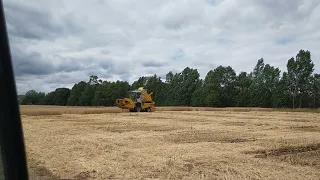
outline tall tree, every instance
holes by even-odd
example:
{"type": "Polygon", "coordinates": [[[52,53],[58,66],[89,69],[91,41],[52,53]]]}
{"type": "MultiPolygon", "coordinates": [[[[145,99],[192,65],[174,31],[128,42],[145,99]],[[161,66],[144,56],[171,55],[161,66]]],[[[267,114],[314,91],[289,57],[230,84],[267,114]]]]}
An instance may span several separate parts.
{"type": "Polygon", "coordinates": [[[88,82],[87,82],[83,92],[81,94],[78,101],[79,105],[84,106],[91,106],[92,104],[92,100],[94,97],[95,91],[99,85],[101,81],[99,81],[98,77],[94,75],[91,75],[88,82]]]}
{"type": "Polygon", "coordinates": [[[205,97],[206,93],[205,95],[204,84],[204,82],[201,78],[199,82],[198,84],[199,84],[196,88],[192,95],[192,97],[191,106],[197,107],[195,106],[205,106],[205,97]]]}
{"type": "Polygon", "coordinates": [[[38,105],[43,104],[43,100],[45,96],[45,93],[41,92],[38,93],[37,91],[33,90],[29,90],[25,95],[21,103],[24,105],[38,105]]]}
{"type": "Polygon", "coordinates": [[[177,84],[175,84],[174,98],[177,100],[174,105],[190,106],[191,104],[193,93],[197,88],[200,84],[200,78],[199,80],[200,75],[197,70],[198,69],[194,69],[187,67],[180,73],[175,77],[176,79],[177,84]]]}
{"type": "Polygon", "coordinates": [[[288,107],[290,99],[290,92],[288,88],[289,83],[288,78],[288,73],[283,71],[282,76],[276,85],[275,89],[273,90],[272,97],[272,107],[288,107]]]}
{"type": "Polygon", "coordinates": [[[315,108],[320,106],[320,74],[317,74],[317,73],[312,76],[311,85],[311,87],[312,91],[311,89],[312,103],[313,101],[312,107],[315,108]]]}
{"type": "Polygon", "coordinates": [[[235,106],[242,107],[247,107],[249,103],[249,97],[250,99],[249,92],[249,88],[252,82],[251,78],[249,76],[246,72],[240,72],[240,74],[236,77],[235,88],[235,92],[234,96],[235,106]]]}
{"type": "Polygon", "coordinates": [[[296,55],[296,59],[292,58],[288,60],[287,67],[289,83],[289,86],[292,98],[292,107],[295,108],[297,96],[299,99],[299,107],[302,107],[302,100],[303,98],[306,94],[310,86],[308,86],[311,82],[312,78],[312,74],[314,70],[314,64],[311,59],[311,56],[309,51],[300,50],[298,54],[296,55]]]}
{"type": "Polygon", "coordinates": [[[133,82],[132,87],[133,89],[137,89],[141,87],[145,87],[147,83],[147,81],[149,77],[141,76],[143,77],[139,77],[139,79],[137,81],[133,82]]]}
{"type": "Polygon", "coordinates": [[[204,81],[204,90],[206,94],[205,103],[209,106],[216,106],[220,107],[233,106],[235,103],[233,97],[235,93],[236,89],[236,74],[234,70],[229,66],[225,67],[219,65],[216,69],[209,71],[204,81]]]}
{"type": "Polygon", "coordinates": [[[54,105],[66,106],[68,102],[68,98],[70,97],[70,89],[68,88],[58,88],[54,91],[55,97],[54,95],[53,101],[54,105]]]}
{"type": "Polygon", "coordinates": [[[264,100],[263,107],[273,107],[274,103],[272,102],[276,100],[276,98],[277,98],[275,93],[280,79],[280,72],[279,68],[276,68],[267,64],[266,64],[263,70],[263,88],[265,91],[265,96],[264,100]]]}
{"type": "Polygon", "coordinates": [[[80,81],[80,82],[75,84],[72,88],[70,92],[70,97],[68,99],[68,103],[66,103],[70,106],[73,106],[80,105],[79,100],[81,95],[84,91],[87,85],[88,84],[84,81],[80,81]]]}
{"type": "Polygon", "coordinates": [[[263,71],[265,67],[264,59],[262,58],[258,60],[253,70],[254,71],[250,73],[251,82],[252,81],[249,88],[249,103],[248,105],[252,107],[264,107],[266,103],[266,89],[264,85],[264,73],[263,71]]]}

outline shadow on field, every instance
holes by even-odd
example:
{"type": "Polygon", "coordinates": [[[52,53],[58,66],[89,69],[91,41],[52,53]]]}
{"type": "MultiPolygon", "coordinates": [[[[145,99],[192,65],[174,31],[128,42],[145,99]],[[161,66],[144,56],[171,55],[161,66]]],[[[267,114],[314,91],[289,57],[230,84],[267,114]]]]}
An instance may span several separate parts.
{"type": "Polygon", "coordinates": [[[54,175],[51,171],[46,168],[45,166],[41,165],[34,160],[32,159],[28,159],[28,163],[29,177],[30,180],[57,180],[61,179],[59,177],[54,175]]]}
{"type": "Polygon", "coordinates": [[[242,137],[245,136],[244,134],[240,135],[227,133],[221,132],[215,132],[208,130],[193,130],[191,131],[186,131],[175,133],[170,134],[167,138],[171,142],[180,144],[189,143],[209,142],[228,143],[236,143],[254,141],[256,140],[254,138],[246,137],[242,137]]]}
{"type": "Polygon", "coordinates": [[[292,126],[288,128],[291,129],[299,131],[312,132],[318,132],[320,131],[320,127],[318,126],[311,125],[307,126],[307,125],[305,126],[292,126]]]}
{"type": "Polygon", "coordinates": [[[87,180],[93,177],[92,174],[96,173],[95,171],[91,172],[88,171],[79,173],[79,174],[71,178],[62,178],[53,174],[53,173],[44,166],[32,159],[29,159],[28,162],[29,179],[32,180],[87,180]]]}
{"type": "Polygon", "coordinates": [[[275,149],[258,150],[245,152],[247,154],[257,154],[253,157],[258,158],[271,158],[275,159],[295,165],[313,166],[314,167],[318,169],[320,169],[320,143],[314,143],[316,144],[312,144],[297,146],[287,146],[275,149]]]}

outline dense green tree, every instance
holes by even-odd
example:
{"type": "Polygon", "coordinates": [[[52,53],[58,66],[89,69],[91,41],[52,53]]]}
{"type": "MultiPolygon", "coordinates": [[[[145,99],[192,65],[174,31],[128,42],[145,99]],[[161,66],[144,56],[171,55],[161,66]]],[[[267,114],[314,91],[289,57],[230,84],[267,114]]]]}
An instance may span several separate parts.
{"type": "Polygon", "coordinates": [[[88,83],[85,88],[83,92],[81,94],[79,98],[78,105],[83,106],[91,106],[92,104],[92,100],[94,97],[95,92],[96,88],[96,86],[89,83],[88,83]]]}
{"type": "Polygon", "coordinates": [[[56,95],[56,92],[54,91],[50,92],[49,93],[45,95],[43,102],[44,105],[54,105],[55,104],[54,99],[56,95]]]}
{"type": "Polygon", "coordinates": [[[274,90],[273,89],[272,98],[272,107],[279,107],[283,108],[284,107],[288,107],[290,104],[290,92],[288,88],[289,83],[288,79],[288,75],[287,72],[283,72],[282,76],[276,86],[274,90]]]}
{"type": "Polygon", "coordinates": [[[240,72],[238,76],[236,77],[235,88],[235,92],[234,96],[235,106],[242,107],[247,107],[249,104],[250,93],[249,90],[250,90],[249,88],[252,82],[251,78],[249,76],[246,72],[240,72]]]}
{"type": "Polygon", "coordinates": [[[314,74],[311,79],[310,97],[312,97],[312,106],[313,108],[320,107],[320,74],[314,74]]]}
{"type": "Polygon", "coordinates": [[[191,106],[197,107],[198,106],[205,106],[205,98],[206,94],[204,90],[204,83],[202,79],[200,79],[200,80],[197,87],[196,86],[196,90],[193,92],[192,97],[191,106]]]}
{"type": "Polygon", "coordinates": [[[265,91],[263,107],[272,107],[274,106],[274,102],[273,102],[277,97],[276,90],[279,83],[280,77],[280,71],[279,69],[269,65],[270,64],[266,64],[263,70],[263,85],[262,83],[263,88],[265,91]]]}
{"type": "Polygon", "coordinates": [[[137,81],[133,82],[132,87],[133,89],[137,89],[141,87],[145,87],[148,79],[150,77],[146,77],[142,76],[144,77],[140,77],[137,81]]]}
{"type": "Polygon", "coordinates": [[[55,96],[53,100],[54,104],[54,105],[58,105],[65,106],[67,105],[68,99],[70,95],[70,89],[66,88],[58,88],[53,92],[55,92],[55,96]]]}
{"type": "Polygon", "coordinates": [[[113,106],[115,105],[115,101],[117,98],[121,98],[125,97],[126,93],[130,90],[130,86],[128,82],[119,81],[115,82],[111,82],[105,81],[103,82],[97,86],[94,96],[92,100],[92,105],[97,106],[113,106]]]}
{"type": "Polygon", "coordinates": [[[236,91],[236,74],[234,70],[229,66],[225,67],[219,65],[216,69],[209,71],[204,81],[204,91],[206,95],[205,102],[206,105],[209,106],[225,107],[234,106],[235,104],[234,96],[236,91]]]}
{"type": "Polygon", "coordinates": [[[248,105],[252,107],[265,107],[266,101],[266,100],[268,97],[268,92],[266,87],[264,83],[265,79],[264,78],[264,72],[265,66],[264,59],[262,58],[258,60],[253,70],[254,71],[250,73],[251,82],[252,81],[249,88],[249,103],[248,105]]]}
{"type": "Polygon", "coordinates": [[[66,106],[68,101],[68,99],[70,96],[70,89],[66,88],[57,88],[55,91],[51,92],[46,95],[45,96],[43,100],[43,104],[48,105],[55,105],[66,106]]]}
{"type": "Polygon", "coordinates": [[[309,91],[310,86],[309,85],[311,82],[312,78],[312,74],[314,70],[314,64],[311,59],[311,55],[309,51],[300,50],[298,54],[296,55],[296,59],[292,58],[288,60],[287,67],[289,84],[289,88],[291,93],[292,99],[292,106],[294,109],[297,105],[302,108],[302,98],[306,96],[308,91],[309,91]],[[296,101],[298,100],[299,102],[296,101]]]}
{"type": "Polygon", "coordinates": [[[39,92],[39,93],[34,90],[29,90],[25,95],[22,100],[21,103],[21,104],[26,105],[37,105],[42,104],[45,94],[46,93],[39,92]]]}
{"type": "Polygon", "coordinates": [[[81,95],[84,91],[87,85],[88,84],[84,81],[80,81],[80,82],[75,84],[72,88],[70,92],[70,97],[68,99],[68,103],[66,103],[70,106],[73,106],[80,105],[79,100],[81,95]]]}
{"type": "Polygon", "coordinates": [[[148,93],[152,92],[153,94],[153,98],[156,103],[157,101],[157,105],[165,104],[164,103],[164,101],[163,101],[165,98],[166,97],[164,93],[165,93],[165,87],[163,81],[162,83],[160,76],[159,78],[156,74],[148,78],[144,87],[150,92],[148,93]]]}
{"type": "Polygon", "coordinates": [[[169,81],[170,81],[168,86],[166,90],[168,99],[167,102],[168,105],[177,106],[191,106],[192,99],[194,91],[195,91],[200,84],[200,78],[199,80],[200,75],[197,70],[198,69],[194,69],[187,67],[181,72],[179,73],[174,74],[171,78],[172,73],[168,73],[169,81]]]}

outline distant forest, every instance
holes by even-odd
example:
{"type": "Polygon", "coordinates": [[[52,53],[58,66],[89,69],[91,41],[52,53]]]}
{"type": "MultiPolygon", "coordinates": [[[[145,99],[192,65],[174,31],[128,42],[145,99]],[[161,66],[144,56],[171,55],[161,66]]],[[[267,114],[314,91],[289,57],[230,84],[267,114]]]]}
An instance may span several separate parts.
{"type": "Polygon", "coordinates": [[[278,108],[282,107],[287,108],[316,108],[320,106],[320,75],[314,72],[314,64],[311,59],[311,55],[310,51],[300,50],[296,56],[291,58],[287,62],[287,68],[285,72],[281,72],[278,68],[265,63],[263,58],[259,59],[253,69],[251,73],[243,72],[237,74],[233,68],[229,66],[219,66],[214,69],[209,71],[204,79],[200,79],[200,76],[197,70],[187,67],[180,73],[167,73],[164,81],[156,75],[149,77],[141,77],[132,84],[125,81],[117,81],[115,82],[103,81],[94,75],[90,76],[87,82],[83,81],[76,83],[71,89],[65,88],[58,88],[54,91],[47,94],[33,90],[28,91],[23,97],[19,97],[19,104],[75,106],[114,106],[117,98],[125,97],[127,91],[143,87],[153,92],[153,98],[158,106],[186,106],[209,107],[259,107],[278,108]]]}

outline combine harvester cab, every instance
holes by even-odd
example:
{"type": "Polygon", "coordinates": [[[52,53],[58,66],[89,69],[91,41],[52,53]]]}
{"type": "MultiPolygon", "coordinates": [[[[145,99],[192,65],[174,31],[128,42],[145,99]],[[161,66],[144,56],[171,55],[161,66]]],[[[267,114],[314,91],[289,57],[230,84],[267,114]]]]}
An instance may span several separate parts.
{"type": "Polygon", "coordinates": [[[152,99],[152,92],[148,93],[148,91],[142,87],[139,88],[139,89],[127,92],[127,94],[125,98],[116,99],[116,106],[122,109],[127,109],[131,112],[149,112],[153,111],[154,107],[155,107],[155,103],[152,99]]]}

